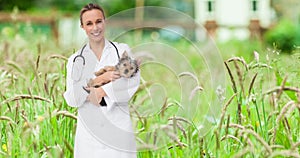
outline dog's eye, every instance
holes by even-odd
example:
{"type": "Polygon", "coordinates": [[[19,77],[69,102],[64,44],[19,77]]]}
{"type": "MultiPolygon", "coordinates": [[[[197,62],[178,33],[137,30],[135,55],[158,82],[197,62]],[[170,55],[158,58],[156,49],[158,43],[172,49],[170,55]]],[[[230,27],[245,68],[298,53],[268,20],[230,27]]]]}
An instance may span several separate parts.
{"type": "Polygon", "coordinates": [[[123,64],[123,66],[126,66],[128,64],[123,64]]]}

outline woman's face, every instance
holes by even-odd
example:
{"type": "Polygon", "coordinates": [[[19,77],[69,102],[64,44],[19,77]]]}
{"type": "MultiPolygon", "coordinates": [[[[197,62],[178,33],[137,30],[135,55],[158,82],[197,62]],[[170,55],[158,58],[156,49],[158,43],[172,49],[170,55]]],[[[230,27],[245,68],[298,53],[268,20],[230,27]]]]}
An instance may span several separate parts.
{"type": "Polygon", "coordinates": [[[91,43],[92,42],[98,42],[102,41],[104,37],[105,25],[104,17],[101,11],[97,9],[93,9],[85,12],[82,14],[82,24],[81,26],[85,31],[91,43]]]}

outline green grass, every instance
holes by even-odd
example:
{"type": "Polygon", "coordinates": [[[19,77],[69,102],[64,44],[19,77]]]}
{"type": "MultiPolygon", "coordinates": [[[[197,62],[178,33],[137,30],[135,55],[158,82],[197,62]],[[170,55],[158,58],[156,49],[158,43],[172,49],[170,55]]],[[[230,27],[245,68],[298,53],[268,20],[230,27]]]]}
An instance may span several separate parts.
{"type": "MultiPolygon", "coordinates": [[[[162,59],[171,58],[176,64],[170,67],[162,64],[163,60],[158,63],[150,62],[141,66],[142,76],[141,88],[130,102],[132,117],[139,147],[138,157],[145,158],[186,157],[274,157],[299,156],[300,125],[300,94],[298,86],[300,85],[300,57],[299,52],[289,56],[277,54],[273,51],[268,50],[258,43],[251,41],[233,42],[217,45],[229,69],[224,68],[226,75],[226,87],[220,97],[224,97],[224,101],[220,100],[218,109],[211,109],[218,112],[214,121],[208,114],[208,102],[211,97],[217,97],[214,91],[210,89],[211,82],[209,71],[204,59],[199,55],[189,41],[170,42],[162,40],[154,41],[145,38],[143,42],[149,42],[164,43],[179,53],[173,56],[167,56],[162,59]],[[194,75],[178,77],[179,73],[186,69],[180,69],[181,59],[185,59],[194,75]],[[193,98],[187,100],[191,95],[190,90],[198,86],[204,89],[196,92],[193,98]],[[202,133],[201,125],[206,122],[207,124],[212,125],[206,133],[202,133]],[[253,54],[254,49],[260,53],[260,61],[255,61],[253,54]],[[232,76],[230,80],[229,70],[232,76]]],[[[68,57],[72,53],[72,49],[60,48],[48,40],[35,40],[34,37],[27,38],[5,38],[1,35],[0,54],[0,82],[1,86],[0,99],[0,125],[1,129],[0,142],[0,157],[72,157],[74,139],[76,124],[76,109],[67,106],[62,96],[65,89],[65,67],[66,61],[64,57],[68,57]],[[54,55],[62,56],[57,59],[54,55]]],[[[118,39],[122,41],[131,41],[128,37],[118,39]]],[[[128,42],[131,46],[135,46],[134,42],[128,42]]]]}

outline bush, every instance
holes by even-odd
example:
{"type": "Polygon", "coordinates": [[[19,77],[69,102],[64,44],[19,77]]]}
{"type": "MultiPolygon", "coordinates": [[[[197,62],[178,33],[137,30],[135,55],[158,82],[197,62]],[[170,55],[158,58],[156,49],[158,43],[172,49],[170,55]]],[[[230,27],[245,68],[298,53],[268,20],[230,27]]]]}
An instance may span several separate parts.
{"type": "Polygon", "coordinates": [[[286,20],[282,20],[274,27],[267,31],[264,37],[265,41],[265,43],[269,46],[274,47],[275,45],[275,48],[285,53],[292,53],[296,46],[300,46],[300,28],[295,25],[290,21],[286,20]]]}

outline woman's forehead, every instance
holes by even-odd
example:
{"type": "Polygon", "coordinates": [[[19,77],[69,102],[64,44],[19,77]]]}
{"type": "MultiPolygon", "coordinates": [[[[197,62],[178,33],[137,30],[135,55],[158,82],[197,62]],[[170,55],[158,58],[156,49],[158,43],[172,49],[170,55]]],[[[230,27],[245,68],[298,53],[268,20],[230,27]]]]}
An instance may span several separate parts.
{"type": "Polygon", "coordinates": [[[89,21],[97,19],[104,19],[104,17],[101,11],[97,9],[93,9],[88,11],[87,11],[83,13],[82,18],[83,21],[89,21]]]}

